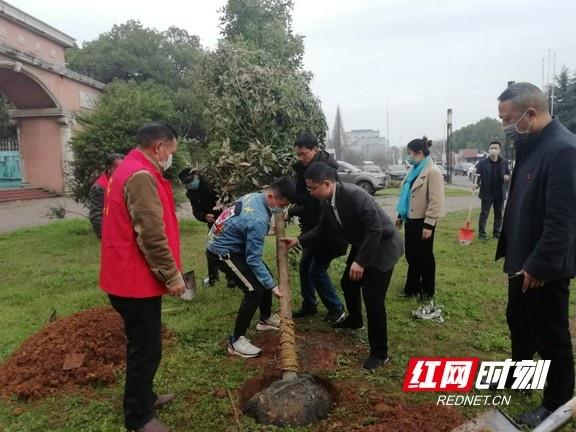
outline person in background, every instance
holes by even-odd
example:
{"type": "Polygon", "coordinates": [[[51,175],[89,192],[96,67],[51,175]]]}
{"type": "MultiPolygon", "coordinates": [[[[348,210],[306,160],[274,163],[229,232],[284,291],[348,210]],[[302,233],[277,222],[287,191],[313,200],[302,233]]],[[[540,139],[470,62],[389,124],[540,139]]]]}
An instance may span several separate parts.
{"type": "Polygon", "coordinates": [[[127,155],[111,177],[106,190],[101,249],[100,286],[108,295],[111,304],[122,318],[127,339],[126,373],[123,404],[125,424],[127,430],[141,432],[167,432],[168,428],[155,418],[155,410],[174,399],[174,394],[157,395],[153,390],[153,380],[162,357],[161,310],[162,297],[166,294],[181,296],[186,287],[181,270],[179,229],[171,183],[164,177],[164,173],[171,165],[173,156],[177,150],[177,135],[173,128],[161,122],[147,123],[139,129],[136,135],[137,146],[127,155]]]}
{"type": "MultiPolygon", "coordinates": [[[[179,179],[186,188],[186,195],[190,202],[194,217],[199,221],[206,223],[209,230],[223,210],[216,208],[219,199],[218,195],[210,185],[202,176],[199,170],[194,168],[185,168],[178,173],[179,179]]],[[[204,280],[204,284],[208,286],[213,286],[219,281],[218,268],[212,262],[208,260],[208,277],[204,280]]],[[[236,287],[234,281],[227,277],[227,286],[230,288],[236,287]]]]}
{"type": "Polygon", "coordinates": [[[262,192],[248,194],[239,199],[233,206],[224,210],[215,222],[210,231],[206,254],[209,261],[232,279],[243,292],[244,296],[237,314],[233,335],[228,339],[228,354],[249,358],[260,355],[261,349],[252,344],[245,336],[256,310],[260,308],[260,318],[255,329],[262,331],[279,329],[280,320],[277,314],[272,314],[272,296],[281,297],[277,283],[263,260],[265,239],[268,233],[272,214],[276,212],[282,212],[294,197],[294,186],[291,179],[282,177],[262,192]]]}
{"type": "Polygon", "coordinates": [[[122,161],[124,155],[116,153],[112,153],[106,159],[105,166],[105,170],[97,179],[90,189],[88,196],[89,219],[91,223],[95,233],[99,239],[101,239],[102,225],[102,217],[104,205],[104,199],[107,185],[110,177],[122,161]]]}
{"type": "Polygon", "coordinates": [[[305,175],[306,183],[311,195],[322,201],[322,215],[318,225],[312,230],[302,234],[297,238],[285,238],[287,248],[293,248],[300,244],[304,248],[331,232],[338,232],[352,245],[341,280],[342,287],[349,315],[343,320],[333,324],[334,329],[359,329],[363,327],[362,304],[363,298],[368,324],[368,337],[370,348],[370,354],[362,364],[362,368],[367,371],[373,371],[389,362],[386,307],[385,300],[394,267],[402,254],[402,241],[396,228],[384,211],[368,193],[358,186],[337,181],[335,171],[325,163],[315,162],[307,169],[305,175]]]}
{"type": "Polygon", "coordinates": [[[500,235],[502,223],[502,215],[503,205],[506,198],[506,185],[510,178],[510,173],[508,161],[500,157],[501,151],[501,143],[498,141],[491,141],[489,149],[489,157],[484,159],[478,163],[476,171],[476,181],[474,187],[479,187],[479,197],[481,200],[481,212],[479,218],[479,227],[478,231],[480,239],[486,239],[486,223],[492,206],[494,210],[493,237],[497,239],[500,235]]]}
{"type": "MultiPolygon", "coordinates": [[[[332,324],[339,322],[345,317],[345,310],[327,271],[333,258],[346,254],[347,241],[335,231],[320,239],[315,243],[309,245],[303,249],[299,267],[300,281],[300,287],[302,298],[302,307],[293,314],[294,319],[317,314],[316,292],[328,311],[326,319],[332,324]]],[[[296,174],[296,205],[288,210],[289,217],[298,216],[299,222],[302,234],[311,230],[318,224],[321,214],[321,203],[311,195],[306,186],[305,175],[306,170],[312,163],[321,162],[326,164],[336,171],[339,165],[326,151],[319,149],[317,136],[309,133],[304,133],[299,136],[294,145],[294,150],[299,161],[293,166],[296,174]]]]}
{"type": "Polygon", "coordinates": [[[408,160],[412,166],[401,186],[401,192],[397,206],[398,216],[396,222],[398,228],[405,227],[405,253],[408,264],[408,270],[403,295],[409,297],[419,296],[422,301],[431,301],[435,294],[435,274],[436,266],[433,251],[434,235],[438,219],[444,215],[444,181],[441,171],[429,157],[431,141],[424,137],[420,139],[414,139],[407,144],[408,160]]]}
{"type": "Polygon", "coordinates": [[[537,352],[542,360],[551,360],[541,405],[519,416],[518,422],[534,428],[555,410],[573,397],[575,380],[569,309],[569,283],[576,273],[576,136],[550,115],[547,96],[535,85],[528,83],[517,83],[508,87],[499,97],[498,110],[507,138],[514,142],[516,159],[504,216],[503,227],[497,246],[496,259],[504,257],[504,271],[509,277],[506,315],[510,333],[512,357],[513,361],[532,360],[537,352]]]}

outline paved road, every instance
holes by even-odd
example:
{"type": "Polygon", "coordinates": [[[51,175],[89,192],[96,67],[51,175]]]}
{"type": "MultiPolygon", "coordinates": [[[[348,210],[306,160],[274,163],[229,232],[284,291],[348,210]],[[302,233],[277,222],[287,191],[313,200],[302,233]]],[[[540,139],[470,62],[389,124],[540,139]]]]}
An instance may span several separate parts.
{"type": "MultiPolygon", "coordinates": [[[[47,216],[51,208],[63,206],[66,210],[66,218],[80,218],[87,217],[88,211],[84,206],[80,205],[69,198],[55,198],[7,203],[0,204],[0,233],[7,233],[22,228],[44,225],[54,220],[47,216]]],[[[465,197],[447,197],[445,203],[446,213],[460,210],[467,209],[469,204],[469,198],[465,197]]],[[[395,205],[397,201],[397,197],[382,197],[378,196],[377,199],[392,219],[396,217],[395,205]]],[[[193,217],[189,201],[179,206],[178,213],[179,218],[185,219],[189,219],[193,217]]],[[[479,207],[479,199],[474,199],[474,208],[479,207]]]]}
{"type": "MultiPolygon", "coordinates": [[[[66,210],[66,219],[87,218],[88,212],[87,208],[77,203],[69,198],[61,197],[59,198],[54,198],[24,201],[20,201],[0,204],[0,233],[7,233],[22,228],[38,226],[52,222],[54,219],[49,217],[48,214],[52,208],[64,207],[66,210]]],[[[179,207],[177,215],[181,218],[193,218],[190,204],[187,202],[179,207]]]]}

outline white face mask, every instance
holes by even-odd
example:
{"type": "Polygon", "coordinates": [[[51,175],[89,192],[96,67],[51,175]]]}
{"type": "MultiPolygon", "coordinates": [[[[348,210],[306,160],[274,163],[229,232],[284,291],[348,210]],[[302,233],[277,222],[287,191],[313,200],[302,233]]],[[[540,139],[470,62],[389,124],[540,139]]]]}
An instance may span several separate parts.
{"type": "Polygon", "coordinates": [[[498,156],[500,153],[501,152],[497,149],[495,149],[491,148],[490,150],[489,148],[489,155],[492,156],[498,156]]]}
{"type": "Polygon", "coordinates": [[[171,167],[173,159],[173,154],[167,152],[167,149],[166,151],[168,154],[168,156],[167,160],[163,161],[159,161],[160,166],[162,167],[164,171],[168,170],[171,167]]]}

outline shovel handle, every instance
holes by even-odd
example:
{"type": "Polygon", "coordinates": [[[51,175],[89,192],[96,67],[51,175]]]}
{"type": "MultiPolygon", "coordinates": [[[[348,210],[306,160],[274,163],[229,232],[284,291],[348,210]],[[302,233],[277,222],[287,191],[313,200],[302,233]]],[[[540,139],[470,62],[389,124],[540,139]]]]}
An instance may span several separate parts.
{"type": "Polygon", "coordinates": [[[471,217],[473,208],[473,202],[474,204],[473,198],[474,200],[474,195],[476,192],[476,190],[473,190],[471,196],[470,194],[470,199],[468,213],[467,221],[466,225],[468,229],[471,221],[471,217]]]}

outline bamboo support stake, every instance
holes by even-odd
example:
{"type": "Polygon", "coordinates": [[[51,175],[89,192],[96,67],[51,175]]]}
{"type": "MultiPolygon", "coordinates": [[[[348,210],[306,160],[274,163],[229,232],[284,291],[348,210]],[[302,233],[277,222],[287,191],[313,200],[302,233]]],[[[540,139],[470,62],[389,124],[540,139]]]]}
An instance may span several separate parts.
{"type": "Polygon", "coordinates": [[[274,214],[276,240],[276,246],[279,290],[284,296],[279,299],[281,324],[280,325],[280,362],[283,374],[282,380],[289,381],[297,379],[298,367],[298,362],[295,343],[295,326],[292,318],[291,295],[289,284],[288,265],[287,249],[284,241],[285,235],[285,221],[283,212],[274,214]]]}

